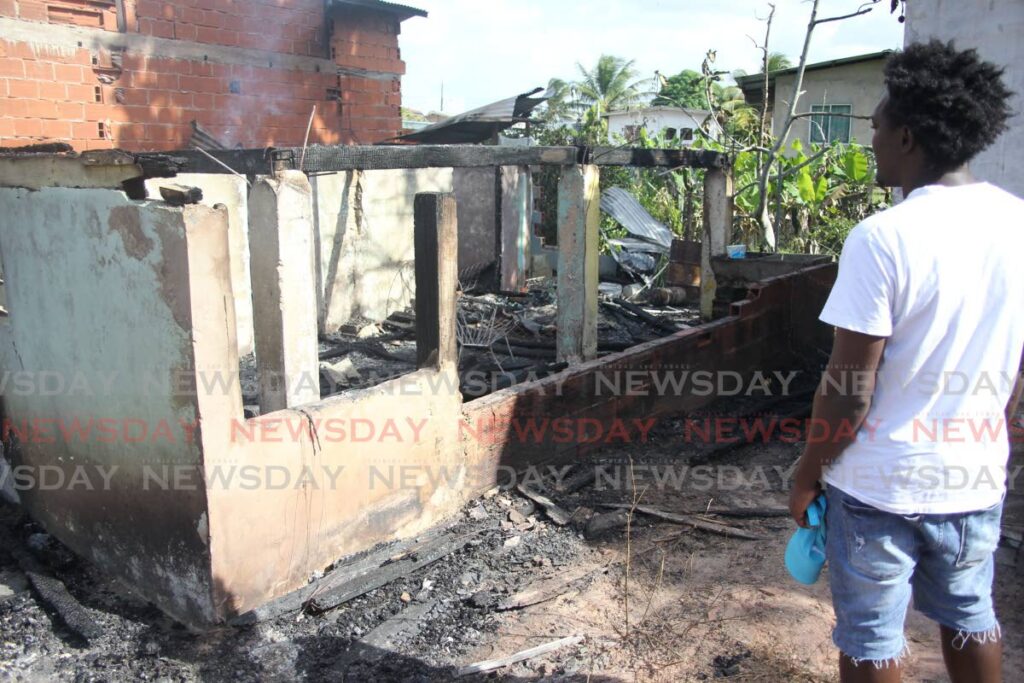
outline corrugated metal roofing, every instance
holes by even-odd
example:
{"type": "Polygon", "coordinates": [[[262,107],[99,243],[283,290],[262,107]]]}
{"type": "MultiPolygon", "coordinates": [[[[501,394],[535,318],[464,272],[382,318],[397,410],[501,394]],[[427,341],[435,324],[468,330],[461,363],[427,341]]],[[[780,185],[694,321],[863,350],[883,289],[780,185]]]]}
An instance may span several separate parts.
{"type": "Polygon", "coordinates": [[[670,249],[674,234],[665,226],[653,218],[640,204],[636,199],[622,188],[612,187],[605,190],[601,197],[600,208],[611,216],[624,227],[631,234],[638,238],[663,248],[664,253],[670,249]]]}
{"type": "Polygon", "coordinates": [[[546,91],[539,97],[532,97],[545,89],[539,87],[529,92],[505,99],[462,113],[403,136],[396,138],[401,141],[440,144],[451,144],[484,142],[489,139],[497,132],[509,127],[519,121],[526,120],[532,110],[550,96],[546,91]]]}
{"type": "Polygon", "coordinates": [[[354,6],[359,7],[392,13],[400,16],[400,20],[404,20],[416,16],[427,17],[428,13],[424,10],[409,6],[387,2],[383,0],[330,0],[330,7],[354,6]]]}
{"type": "MultiPolygon", "coordinates": [[[[809,64],[805,65],[805,72],[830,68],[845,65],[886,58],[894,52],[891,48],[881,51],[809,64]]],[[[748,84],[756,85],[764,82],[764,72],[736,77],[736,82],[742,87],[748,84]]],[[[796,66],[769,72],[769,79],[773,80],[776,76],[794,74],[799,70],[796,66]]]]}

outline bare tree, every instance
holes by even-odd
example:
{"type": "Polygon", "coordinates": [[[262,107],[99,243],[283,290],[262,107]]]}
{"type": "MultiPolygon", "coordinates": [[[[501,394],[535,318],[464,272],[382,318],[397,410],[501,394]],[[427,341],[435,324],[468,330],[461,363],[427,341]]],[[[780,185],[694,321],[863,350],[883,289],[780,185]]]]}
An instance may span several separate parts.
{"type": "MultiPolygon", "coordinates": [[[[763,164],[759,164],[758,188],[759,196],[756,217],[761,227],[764,241],[773,250],[776,246],[775,229],[768,208],[767,186],[772,167],[786,143],[794,123],[799,119],[811,116],[810,112],[798,113],[798,104],[802,91],[804,75],[811,41],[814,30],[820,24],[848,19],[868,13],[879,0],[869,0],[856,11],[845,15],[823,18],[818,18],[819,0],[812,0],[812,7],[799,60],[792,94],[784,123],[773,145],[768,151],[763,164]]],[[[768,51],[768,38],[775,6],[771,6],[765,44],[763,48],[766,62],[768,51]]],[[[767,111],[767,64],[765,64],[765,107],[763,111],[767,111]]]]}

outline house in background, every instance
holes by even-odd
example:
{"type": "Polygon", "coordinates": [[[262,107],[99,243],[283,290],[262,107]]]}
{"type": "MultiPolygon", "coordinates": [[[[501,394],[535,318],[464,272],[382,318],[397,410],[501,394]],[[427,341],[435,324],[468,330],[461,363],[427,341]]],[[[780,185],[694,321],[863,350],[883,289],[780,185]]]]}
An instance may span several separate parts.
{"type": "Polygon", "coordinates": [[[401,78],[405,71],[398,43],[402,21],[427,15],[423,10],[378,0],[40,0],[2,0],[0,12],[0,146],[19,146],[43,142],[68,142],[78,151],[117,147],[134,152],[186,148],[197,132],[204,146],[249,147],[301,145],[314,107],[310,143],[370,144],[397,136],[401,129],[401,78]]]}
{"type": "Polygon", "coordinates": [[[640,130],[645,130],[647,134],[652,136],[663,131],[667,141],[680,140],[684,146],[689,146],[701,135],[700,131],[704,131],[710,138],[717,139],[721,129],[709,112],[705,110],[666,106],[649,106],[639,108],[608,112],[602,116],[607,119],[609,134],[617,134],[630,141],[637,139],[640,130]]]}
{"type": "MultiPolygon", "coordinates": [[[[849,118],[853,115],[869,117],[884,91],[883,67],[892,50],[878,52],[806,65],[798,112],[811,112],[817,115],[798,120],[790,132],[790,140],[799,139],[806,148],[812,143],[818,144],[835,142],[869,144],[871,137],[870,121],[863,119],[849,118]]],[[[794,67],[768,73],[768,104],[773,132],[780,131],[784,125],[798,69],[794,67]]],[[[762,73],[736,78],[737,83],[744,93],[747,102],[760,109],[763,103],[764,77],[762,73]]]]}

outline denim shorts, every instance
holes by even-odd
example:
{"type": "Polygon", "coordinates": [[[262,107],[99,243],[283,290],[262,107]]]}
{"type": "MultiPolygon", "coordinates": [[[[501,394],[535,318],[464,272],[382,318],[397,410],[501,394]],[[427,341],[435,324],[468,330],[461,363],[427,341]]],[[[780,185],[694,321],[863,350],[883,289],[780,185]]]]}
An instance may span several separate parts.
{"type": "Polygon", "coordinates": [[[999,542],[1002,503],[981,511],[951,514],[905,516],[881,511],[858,500],[831,485],[827,491],[827,529],[826,550],[836,623],[832,638],[837,647],[856,662],[863,660],[878,664],[896,661],[905,653],[904,620],[911,596],[916,609],[941,625],[956,630],[961,644],[971,637],[984,643],[986,638],[999,639],[999,628],[993,608],[991,592],[994,569],[993,554],[999,542]]]}

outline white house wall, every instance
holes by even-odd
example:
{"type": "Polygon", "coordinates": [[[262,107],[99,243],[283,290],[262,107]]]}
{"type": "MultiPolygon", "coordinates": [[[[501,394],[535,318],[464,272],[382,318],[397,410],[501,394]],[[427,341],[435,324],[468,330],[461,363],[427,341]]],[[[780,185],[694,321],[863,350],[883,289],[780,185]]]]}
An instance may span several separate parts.
{"type": "MultiPolygon", "coordinates": [[[[1009,88],[1016,93],[1010,107],[1016,112],[1021,112],[1024,107],[1024,39],[1024,2],[1016,0],[931,0],[927,2],[907,2],[905,44],[927,40],[934,37],[943,40],[954,40],[958,48],[974,47],[986,59],[1005,67],[1005,80],[1009,88]]],[[[1024,196],[1024,122],[1019,114],[1010,120],[1010,129],[1000,137],[996,144],[980,154],[972,164],[973,173],[1020,196],[1024,196]]]]}

